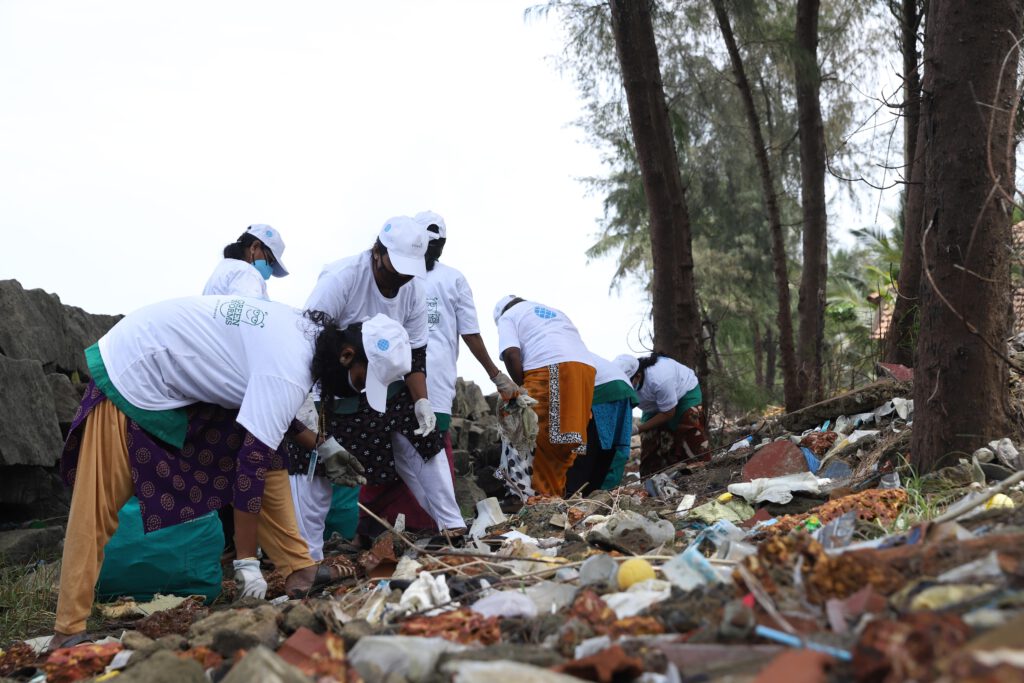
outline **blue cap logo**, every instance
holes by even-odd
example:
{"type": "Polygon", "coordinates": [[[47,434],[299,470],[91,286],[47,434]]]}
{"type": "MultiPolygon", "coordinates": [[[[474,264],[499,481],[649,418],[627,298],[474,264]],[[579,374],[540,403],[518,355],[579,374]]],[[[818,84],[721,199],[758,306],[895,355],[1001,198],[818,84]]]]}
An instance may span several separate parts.
{"type": "Polygon", "coordinates": [[[377,348],[382,351],[386,351],[389,349],[390,345],[389,341],[386,339],[379,339],[376,344],[377,348]]]}
{"type": "Polygon", "coordinates": [[[546,319],[551,319],[556,317],[557,315],[555,312],[540,306],[534,307],[534,312],[539,318],[546,319]]]}
{"type": "Polygon", "coordinates": [[[389,223],[383,228],[384,232],[388,232],[392,229],[392,225],[389,223]]]}
{"type": "Polygon", "coordinates": [[[268,229],[267,231],[266,229],[265,235],[268,237],[272,237],[273,235],[273,231],[268,229]]]}

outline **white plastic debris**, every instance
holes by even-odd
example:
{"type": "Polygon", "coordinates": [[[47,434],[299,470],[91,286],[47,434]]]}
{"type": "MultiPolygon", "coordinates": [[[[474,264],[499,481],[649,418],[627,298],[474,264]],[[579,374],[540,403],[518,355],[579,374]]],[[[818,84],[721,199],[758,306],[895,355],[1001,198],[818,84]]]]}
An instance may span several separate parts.
{"type": "Polygon", "coordinates": [[[993,451],[998,459],[1006,466],[1016,470],[1021,468],[1021,461],[1019,452],[1009,438],[1004,438],[997,441],[993,441],[988,444],[989,448],[993,451]]]}
{"type": "Polygon", "coordinates": [[[756,503],[767,501],[782,504],[790,502],[795,491],[803,491],[811,493],[820,493],[821,487],[829,483],[830,479],[820,479],[810,472],[800,473],[771,478],[760,478],[747,482],[728,485],[728,491],[734,495],[739,496],[751,503],[756,503]]]}
{"type": "Polygon", "coordinates": [[[498,500],[494,496],[480,501],[476,504],[477,515],[469,532],[470,537],[475,538],[479,538],[485,535],[488,527],[505,522],[507,518],[502,511],[498,500]]]}
{"type": "Polygon", "coordinates": [[[692,494],[686,494],[681,498],[676,510],[676,514],[682,514],[687,512],[695,506],[696,496],[692,494]]]}
{"type": "Polygon", "coordinates": [[[653,604],[666,600],[670,597],[672,585],[670,582],[656,579],[652,579],[632,585],[627,591],[603,595],[604,602],[615,612],[618,620],[635,616],[653,604]]]}
{"type": "Polygon", "coordinates": [[[535,603],[524,593],[517,591],[501,591],[492,593],[474,603],[470,609],[486,617],[496,616],[508,618],[515,617],[535,618],[538,614],[538,609],[535,603]]]}
{"type": "Polygon", "coordinates": [[[663,575],[674,585],[687,592],[698,588],[726,582],[726,579],[699,551],[694,543],[682,553],[665,563],[661,569],[663,575]]]}
{"type": "MultiPolygon", "coordinates": [[[[417,612],[451,602],[451,598],[444,574],[432,575],[426,572],[421,572],[418,577],[403,593],[399,603],[401,609],[408,612],[417,612]]],[[[432,616],[437,611],[432,611],[427,614],[432,616]]],[[[450,609],[454,609],[453,605],[445,605],[450,609]]]]}

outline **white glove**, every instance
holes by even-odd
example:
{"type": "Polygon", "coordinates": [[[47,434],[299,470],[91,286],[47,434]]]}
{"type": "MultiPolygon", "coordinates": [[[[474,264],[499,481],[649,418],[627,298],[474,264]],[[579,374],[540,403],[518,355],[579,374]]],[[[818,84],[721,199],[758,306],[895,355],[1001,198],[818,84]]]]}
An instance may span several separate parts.
{"type": "Polygon", "coordinates": [[[232,561],[235,572],[234,576],[239,597],[253,597],[264,600],[268,586],[260,570],[260,561],[253,558],[232,561]]]}
{"type": "Polygon", "coordinates": [[[414,405],[414,410],[417,421],[419,425],[418,429],[414,430],[414,434],[421,436],[425,436],[434,431],[436,424],[436,416],[430,404],[429,400],[424,398],[416,401],[414,405]]]}
{"type": "Polygon", "coordinates": [[[318,454],[323,460],[327,477],[333,484],[345,487],[354,487],[368,483],[363,475],[366,470],[356,457],[340,446],[334,437],[329,437],[318,449],[318,454]]]}
{"type": "Polygon", "coordinates": [[[521,390],[519,386],[507,375],[500,370],[495,376],[491,378],[503,400],[510,400],[519,394],[521,390]]]}

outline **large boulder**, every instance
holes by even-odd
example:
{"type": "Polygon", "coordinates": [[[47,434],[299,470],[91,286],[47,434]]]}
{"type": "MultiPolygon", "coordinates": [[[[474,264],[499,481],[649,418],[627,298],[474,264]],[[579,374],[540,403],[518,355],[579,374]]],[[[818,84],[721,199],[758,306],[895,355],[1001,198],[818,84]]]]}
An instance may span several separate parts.
{"type": "Polygon", "coordinates": [[[475,420],[491,411],[481,389],[474,382],[466,381],[459,377],[456,382],[456,394],[453,406],[453,416],[461,417],[475,420]]]}
{"type": "Polygon", "coordinates": [[[62,445],[62,437],[56,413],[53,393],[41,361],[28,359],[20,360],[0,355],[0,461],[0,465],[37,465],[46,467],[53,466],[58,460],[62,445]]]}
{"type": "Polygon", "coordinates": [[[14,465],[0,468],[0,519],[5,521],[20,522],[42,519],[51,519],[67,515],[70,503],[70,490],[66,488],[54,469],[37,466],[14,465]]]}
{"type": "Polygon", "coordinates": [[[50,386],[54,401],[55,414],[62,433],[66,434],[77,413],[81,399],[81,395],[66,375],[58,373],[50,373],[46,377],[50,386]]]}

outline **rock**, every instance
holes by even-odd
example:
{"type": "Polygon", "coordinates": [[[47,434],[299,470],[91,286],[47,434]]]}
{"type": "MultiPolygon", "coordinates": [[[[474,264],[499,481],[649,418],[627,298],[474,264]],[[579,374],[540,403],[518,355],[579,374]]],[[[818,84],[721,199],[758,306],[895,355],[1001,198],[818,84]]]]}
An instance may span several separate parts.
{"type": "Polygon", "coordinates": [[[428,638],[408,636],[367,636],[361,638],[349,654],[349,661],[366,681],[378,681],[384,678],[385,673],[396,673],[402,675],[412,683],[424,683],[431,676],[441,655],[448,652],[462,652],[467,647],[439,638],[428,638]]]}
{"type": "Polygon", "coordinates": [[[151,638],[137,631],[130,630],[124,632],[121,637],[121,642],[125,649],[136,651],[152,646],[155,641],[151,638]]]}
{"type": "MultiPolygon", "coordinates": [[[[187,648],[188,642],[185,637],[179,634],[169,634],[150,641],[135,650],[131,660],[132,664],[136,664],[144,659],[148,658],[160,651],[168,651],[172,653],[179,652],[187,648]]],[[[136,634],[140,637],[145,638],[146,636],[136,631],[129,632],[136,634]]],[[[122,641],[126,648],[129,648],[125,641],[122,641]]],[[[142,640],[136,643],[141,644],[142,640]]],[[[132,636],[133,640],[137,636],[132,636]]]]}
{"type": "Polygon", "coordinates": [[[297,603],[287,611],[284,617],[282,625],[285,632],[289,634],[293,633],[300,628],[304,627],[316,633],[323,633],[325,629],[323,624],[310,607],[303,603],[297,603]]]}
{"type": "Polygon", "coordinates": [[[634,554],[642,554],[674,539],[675,529],[672,523],[666,520],[653,521],[634,511],[628,510],[620,510],[610,515],[607,520],[596,525],[586,536],[587,542],[602,547],[606,547],[634,554]]]}
{"type": "Polygon", "coordinates": [[[142,660],[136,660],[137,655],[133,656],[127,669],[116,677],[119,683],[209,683],[202,666],[196,660],[178,657],[174,652],[167,650],[160,650],[142,660]]]}
{"type": "Polygon", "coordinates": [[[475,383],[466,381],[459,377],[456,382],[456,393],[452,411],[453,416],[474,419],[489,412],[489,407],[483,396],[483,392],[475,383]]]}
{"type": "Polygon", "coordinates": [[[452,417],[449,428],[449,434],[453,450],[468,450],[468,430],[471,423],[465,419],[460,417],[452,417]]]}
{"type": "Polygon", "coordinates": [[[2,392],[4,409],[0,413],[0,465],[36,465],[46,467],[53,466],[59,458],[63,442],[54,404],[54,398],[41,363],[37,360],[18,360],[0,355],[0,388],[2,392]]]}
{"type": "Polygon", "coordinates": [[[470,650],[458,653],[447,653],[442,656],[439,661],[438,669],[442,671],[453,670],[453,665],[458,662],[489,662],[507,660],[529,665],[546,668],[558,665],[565,661],[563,657],[552,649],[533,645],[523,644],[503,643],[489,646],[485,648],[470,650]]]}
{"type": "Polygon", "coordinates": [[[803,453],[800,448],[788,440],[779,440],[771,443],[758,450],[750,460],[744,466],[742,472],[742,481],[749,481],[760,478],[768,479],[807,471],[807,463],[803,453]]]}
{"type": "Polygon", "coordinates": [[[29,521],[35,519],[49,519],[66,515],[70,505],[70,490],[66,488],[57,473],[44,467],[16,465],[0,468],[0,517],[6,521],[29,521]]]}
{"type": "Polygon", "coordinates": [[[254,609],[234,609],[214,613],[191,626],[189,636],[192,646],[203,646],[210,647],[227,658],[232,656],[237,649],[250,649],[260,644],[276,649],[279,639],[277,624],[277,610],[272,606],[264,604],[254,609]]]}
{"type": "Polygon", "coordinates": [[[66,435],[74,418],[77,413],[81,398],[80,394],[66,375],[57,372],[46,375],[53,397],[56,416],[62,435],[66,435]]]}
{"type": "Polygon", "coordinates": [[[498,405],[500,401],[500,395],[496,392],[487,394],[484,398],[488,406],[488,410],[491,415],[497,416],[498,412],[498,405]]]}
{"type": "Polygon", "coordinates": [[[310,679],[298,669],[286,662],[268,648],[260,646],[249,651],[241,661],[235,665],[220,683],[307,683],[310,679]]]}
{"type": "Polygon", "coordinates": [[[9,564],[23,564],[55,551],[63,538],[64,532],[63,527],[54,527],[17,529],[0,532],[0,559],[9,564]]]}
{"type": "Polygon", "coordinates": [[[466,476],[470,474],[472,470],[472,457],[469,451],[460,449],[458,450],[453,450],[453,459],[456,476],[466,476]]]}
{"type": "Polygon", "coordinates": [[[488,497],[486,493],[479,487],[474,479],[470,477],[464,476],[455,478],[455,494],[461,514],[465,518],[471,519],[475,516],[476,506],[478,502],[488,497]]]}
{"type": "Polygon", "coordinates": [[[344,640],[346,651],[350,651],[361,638],[374,634],[374,628],[364,619],[355,619],[345,624],[342,629],[340,635],[344,640]]]}
{"type": "Polygon", "coordinates": [[[62,369],[69,373],[77,371],[82,378],[92,377],[85,362],[84,350],[93,344],[116,324],[124,316],[89,313],[78,307],[63,305],[64,313],[64,330],[68,365],[62,369]]]}

